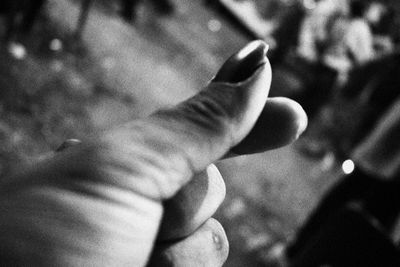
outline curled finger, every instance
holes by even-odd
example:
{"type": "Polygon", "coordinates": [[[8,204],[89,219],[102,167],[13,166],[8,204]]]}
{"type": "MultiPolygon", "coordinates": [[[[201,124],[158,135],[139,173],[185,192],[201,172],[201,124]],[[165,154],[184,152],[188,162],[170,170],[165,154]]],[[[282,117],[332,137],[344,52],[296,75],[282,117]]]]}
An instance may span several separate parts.
{"type": "Polygon", "coordinates": [[[212,164],[206,170],[195,175],[193,179],[180,190],[175,196],[164,203],[164,214],[158,238],[161,241],[181,239],[191,234],[197,229],[213,215],[224,200],[226,192],[225,184],[221,175],[216,166],[212,164]]]}
{"type": "Polygon", "coordinates": [[[222,266],[228,257],[229,249],[229,244],[224,229],[218,221],[212,218],[210,218],[198,229],[191,235],[183,239],[173,243],[158,245],[155,248],[148,264],[149,267],[162,266],[185,267],[197,266],[212,267],[222,266]]]}

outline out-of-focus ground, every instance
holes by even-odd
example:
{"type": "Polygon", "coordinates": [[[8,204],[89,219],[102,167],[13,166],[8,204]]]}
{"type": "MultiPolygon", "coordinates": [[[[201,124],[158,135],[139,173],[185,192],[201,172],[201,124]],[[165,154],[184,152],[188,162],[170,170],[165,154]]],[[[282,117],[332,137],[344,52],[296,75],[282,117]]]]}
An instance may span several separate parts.
{"type": "MultiPolygon", "coordinates": [[[[175,0],[176,10],[172,16],[157,16],[147,4],[140,6],[137,19],[132,25],[125,22],[117,15],[118,5],[111,2],[97,0],[90,12],[88,21],[80,42],[72,39],[79,11],[79,1],[63,0],[50,0],[32,34],[22,40],[28,52],[21,60],[9,55],[4,44],[0,48],[0,167],[1,175],[5,175],[12,169],[38,155],[53,150],[66,138],[79,138],[93,131],[146,115],[158,108],[171,105],[192,96],[208,82],[226,58],[249,41],[219,14],[203,5],[201,1],[175,0]]],[[[224,225],[231,244],[230,255],[225,266],[268,266],[266,257],[270,249],[289,240],[325,191],[341,175],[329,158],[311,159],[301,154],[296,143],[290,146],[261,154],[230,159],[218,164],[227,184],[227,198],[216,216],[224,225]]]]}

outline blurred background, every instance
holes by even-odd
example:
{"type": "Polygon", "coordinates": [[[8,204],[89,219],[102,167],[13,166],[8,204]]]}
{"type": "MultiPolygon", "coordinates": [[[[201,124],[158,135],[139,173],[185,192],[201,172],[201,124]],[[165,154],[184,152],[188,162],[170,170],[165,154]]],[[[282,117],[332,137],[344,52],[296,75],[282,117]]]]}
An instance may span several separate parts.
{"type": "Polygon", "coordinates": [[[216,216],[224,226],[231,244],[230,253],[226,266],[279,266],[276,259],[293,239],[325,192],[354,169],[353,161],[349,160],[353,151],[368,133],[372,131],[386,109],[392,105],[398,97],[399,74],[397,50],[400,39],[400,4],[396,0],[362,1],[366,7],[354,5],[351,0],[164,0],[142,1],[96,0],[1,0],[0,87],[0,175],[4,176],[19,166],[42,154],[55,149],[67,138],[79,138],[91,132],[147,115],[159,108],[177,103],[195,94],[211,79],[226,58],[251,40],[263,38],[270,46],[269,57],[272,63],[274,75],[271,96],[287,96],[299,101],[308,113],[310,120],[308,131],[295,143],[284,148],[260,154],[229,159],[218,164],[227,185],[227,197],[216,216]],[[385,90],[380,86],[386,82],[385,90]]]}

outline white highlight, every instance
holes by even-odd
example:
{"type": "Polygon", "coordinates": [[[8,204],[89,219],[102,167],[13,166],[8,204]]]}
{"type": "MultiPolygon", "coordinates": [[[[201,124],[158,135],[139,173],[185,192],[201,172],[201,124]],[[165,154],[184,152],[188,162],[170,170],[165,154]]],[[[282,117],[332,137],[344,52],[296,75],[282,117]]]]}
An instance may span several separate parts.
{"type": "Polygon", "coordinates": [[[58,39],[53,39],[50,43],[49,47],[51,51],[57,52],[61,50],[62,50],[63,46],[62,42],[58,39]]]}
{"type": "Polygon", "coordinates": [[[345,174],[350,174],[354,171],[355,167],[355,165],[353,161],[349,159],[347,160],[345,160],[342,165],[342,169],[345,174]]]}
{"type": "Polygon", "coordinates": [[[11,43],[8,47],[8,52],[15,58],[20,60],[25,58],[27,54],[25,47],[21,44],[17,43],[11,43]]]}
{"type": "Polygon", "coordinates": [[[238,57],[240,59],[244,58],[248,55],[255,49],[259,46],[259,42],[255,41],[256,42],[253,42],[244,48],[239,52],[238,57]]]}

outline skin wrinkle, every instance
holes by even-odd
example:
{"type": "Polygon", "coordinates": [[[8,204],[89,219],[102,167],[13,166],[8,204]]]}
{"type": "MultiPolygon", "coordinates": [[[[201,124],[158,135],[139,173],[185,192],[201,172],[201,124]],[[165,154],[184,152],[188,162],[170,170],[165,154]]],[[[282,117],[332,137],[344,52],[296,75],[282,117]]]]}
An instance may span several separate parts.
{"type": "MultiPolygon", "coordinates": [[[[232,99],[237,94],[232,94],[231,91],[237,89],[235,88],[226,87],[227,90],[214,90],[216,95],[219,97],[212,97],[208,94],[200,95],[203,97],[201,102],[194,102],[194,112],[200,110],[204,110],[203,114],[206,115],[206,119],[209,119],[209,123],[203,126],[215,127],[218,125],[222,125],[216,129],[220,129],[225,132],[220,135],[225,136],[225,138],[229,148],[235,143],[234,133],[234,123],[232,123],[232,118],[235,118],[236,114],[229,110],[229,106],[225,107],[224,102],[233,103],[237,103],[238,101],[232,99]],[[225,101],[217,101],[221,99],[225,101]]],[[[215,131],[218,132],[218,130],[215,131]]]]}
{"type": "Polygon", "coordinates": [[[248,93],[244,86],[238,85],[234,85],[227,83],[216,82],[210,84],[209,89],[205,92],[205,96],[207,100],[211,101],[217,107],[223,111],[224,119],[228,119],[230,123],[233,123],[242,120],[243,112],[242,112],[248,104],[249,100],[248,93]],[[233,102],[236,105],[232,105],[233,102]]]}
{"type": "MultiPolygon", "coordinates": [[[[166,111],[155,115],[166,122],[161,124],[166,128],[165,131],[174,132],[174,136],[181,137],[183,132],[185,137],[194,139],[198,140],[203,139],[207,136],[205,143],[209,143],[212,137],[215,137],[219,139],[223,138],[224,134],[227,130],[228,122],[224,121],[225,116],[217,116],[211,111],[208,108],[203,102],[208,101],[210,105],[214,105],[211,101],[203,98],[199,104],[196,101],[190,102],[186,105],[181,107],[178,111],[166,111]],[[183,127],[181,122],[183,120],[187,123],[183,127]]],[[[184,140],[173,140],[179,142],[184,140]]],[[[195,144],[200,142],[198,141],[195,144]]]]}
{"type": "MultiPolygon", "coordinates": [[[[222,129],[227,126],[220,120],[216,120],[219,127],[214,126],[207,129],[204,128],[194,121],[190,112],[186,113],[180,112],[174,112],[168,113],[164,112],[151,118],[154,122],[163,128],[162,131],[165,136],[169,136],[168,142],[172,144],[177,151],[180,151],[187,161],[191,171],[191,175],[202,170],[205,166],[221,157],[229,147],[229,143],[224,135],[225,129],[222,129]]],[[[163,135],[159,138],[165,138],[163,135]]]]}
{"type": "MultiPolygon", "coordinates": [[[[228,120],[229,127],[225,131],[231,134],[231,142],[229,143],[229,147],[239,142],[251,129],[258,117],[256,113],[260,113],[262,109],[269,90],[270,76],[270,64],[262,64],[251,77],[244,81],[236,84],[221,82],[213,82],[209,84],[207,89],[202,91],[196,96],[188,100],[186,103],[190,103],[196,101],[205,101],[202,99],[210,100],[219,110],[223,111],[223,120],[228,120]],[[244,127],[239,127],[246,116],[250,117],[255,119],[244,127]],[[248,90],[247,87],[256,87],[265,88],[265,90],[248,90]],[[259,105],[258,109],[248,108],[251,105],[259,105]],[[242,130],[244,133],[237,134],[238,130],[242,130]],[[264,101],[261,103],[257,104],[257,101],[264,101]],[[241,112],[244,110],[248,110],[248,112],[241,112]],[[256,104],[252,102],[256,100],[256,104]],[[231,104],[235,102],[235,106],[231,104]],[[250,115],[252,113],[255,115],[250,115]]],[[[218,114],[209,113],[214,116],[218,114]]],[[[177,107],[180,109],[182,105],[177,107]]]]}
{"type": "MultiPolygon", "coordinates": [[[[184,106],[180,106],[177,111],[164,111],[156,114],[159,118],[164,120],[165,127],[175,130],[174,126],[180,127],[179,131],[188,133],[193,136],[195,133],[198,138],[194,143],[198,143],[200,139],[204,139],[204,135],[209,137],[202,144],[209,144],[210,148],[210,155],[217,146],[222,151],[216,155],[214,161],[225,154],[224,149],[228,149],[244,136],[239,137],[235,136],[237,124],[244,118],[236,119],[241,110],[245,108],[238,108],[236,104],[234,109],[230,104],[238,102],[240,107],[246,104],[240,104],[246,97],[238,93],[247,90],[226,86],[221,90],[213,89],[201,92],[199,97],[195,97],[189,100],[184,106]],[[185,120],[186,124],[191,125],[197,129],[195,132],[191,127],[185,126],[183,130],[180,123],[176,124],[174,122],[178,119],[185,120]],[[209,139],[219,139],[218,146],[213,145],[216,141],[210,144],[209,139]],[[198,110],[201,110],[202,117],[199,118],[198,110]],[[219,95],[216,97],[210,93],[219,95]],[[222,146],[221,143],[226,145],[222,146]],[[233,119],[236,121],[233,123],[233,119]]],[[[183,143],[179,142],[180,146],[183,143]]]]}
{"type": "Polygon", "coordinates": [[[113,177],[113,185],[121,189],[125,187],[129,188],[129,191],[142,197],[150,199],[155,202],[162,202],[162,193],[160,187],[157,183],[155,177],[160,175],[156,175],[147,173],[146,175],[137,175],[129,174],[119,169],[108,166],[103,169],[108,175],[113,177]],[[149,188],[148,184],[152,184],[151,190],[145,190],[149,188]],[[139,181],[144,181],[144,183],[138,184],[139,181]]]}
{"type": "MultiPolygon", "coordinates": [[[[64,205],[58,210],[51,209],[41,211],[40,207],[45,206],[45,205],[38,203],[35,204],[40,206],[39,209],[33,207],[26,206],[26,203],[18,209],[14,201],[7,212],[8,213],[3,213],[3,216],[8,215],[9,221],[13,221],[13,225],[8,225],[7,221],[1,220],[1,227],[3,230],[10,226],[13,230],[13,237],[9,240],[21,240],[22,243],[27,244],[31,244],[26,246],[25,250],[21,247],[17,246],[14,251],[19,251],[22,249],[27,253],[29,248],[29,253],[38,257],[47,250],[48,254],[52,251],[54,243],[60,249],[71,252],[80,254],[91,251],[89,243],[77,246],[77,243],[69,240],[57,238],[53,234],[67,231],[72,229],[75,230],[81,228],[80,233],[88,233],[89,228],[82,229],[82,225],[87,225],[83,222],[76,221],[78,218],[82,219],[83,217],[76,214],[76,210],[67,209],[66,213],[66,205],[64,205]],[[43,225],[52,226],[60,230],[56,231],[50,231],[48,227],[43,227],[43,225]],[[23,227],[27,224],[31,225],[29,228],[23,227]],[[44,240],[53,241],[49,243],[43,242],[44,240]],[[21,209],[25,210],[22,213],[17,211],[21,209]],[[36,212],[28,212],[32,208],[36,212]],[[40,252],[35,250],[40,246],[40,252]],[[38,246],[33,246],[31,245],[37,243],[38,246]],[[50,238],[44,238],[47,236],[53,236],[50,238]],[[24,213],[24,217],[20,215],[24,213]],[[29,239],[29,243],[25,241],[29,239]],[[52,214],[48,213],[51,210],[52,214]],[[15,215],[15,220],[12,219],[15,215]],[[19,228],[19,231],[14,230],[19,228]]],[[[46,194],[41,196],[42,202],[47,202],[49,199],[48,190],[46,194]]],[[[3,232],[0,238],[6,238],[7,232],[3,232]]],[[[60,199],[57,196],[54,200],[60,199]]],[[[35,192],[36,196],[39,192],[35,192]]],[[[2,206],[6,203],[2,202],[2,206]]],[[[5,250],[1,250],[2,254],[5,250]]]]}
{"type": "MultiPolygon", "coordinates": [[[[111,138],[104,138],[100,141],[95,143],[82,145],[79,150],[78,155],[75,154],[70,157],[72,161],[65,172],[71,177],[66,181],[81,180],[91,181],[97,183],[102,183],[122,188],[126,187],[131,189],[133,193],[143,195],[141,196],[151,198],[155,201],[160,201],[164,198],[171,195],[177,189],[169,190],[165,184],[174,184],[172,187],[176,188],[180,186],[181,178],[182,174],[181,169],[185,169],[185,167],[178,168],[182,163],[181,153],[175,153],[177,159],[171,162],[171,156],[168,160],[164,160],[166,156],[160,155],[161,150],[154,147],[155,142],[149,141],[148,135],[145,142],[131,141],[131,145],[127,147],[115,140],[108,141],[111,138]],[[140,190],[147,187],[157,191],[145,192],[149,190],[140,190]],[[141,188],[134,184],[142,180],[141,188]],[[153,186],[148,187],[143,184],[154,183],[153,186]],[[85,162],[78,159],[85,158],[85,162]],[[162,180],[169,180],[164,182],[160,184],[162,180]],[[170,179],[165,179],[165,177],[170,177],[170,179]],[[80,157],[80,154],[86,157],[80,157]],[[151,146],[146,143],[151,143],[151,146]],[[172,182],[173,180],[178,182],[172,182]]],[[[168,145],[167,141],[157,147],[164,145],[168,147],[163,154],[166,155],[168,150],[170,156],[172,150],[168,145]]],[[[142,136],[147,136],[143,132],[142,136]]],[[[62,165],[59,169],[63,169],[62,165]]]]}
{"type": "MultiPolygon", "coordinates": [[[[155,194],[146,194],[146,192],[141,191],[134,183],[138,179],[149,182],[153,180],[145,178],[144,174],[149,172],[143,168],[147,165],[138,157],[142,154],[135,153],[128,155],[122,148],[116,151],[107,146],[93,144],[97,147],[91,150],[93,153],[86,157],[86,161],[72,164],[76,168],[67,168],[65,171],[69,179],[59,179],[58,183],[63,182],[64,186],[66,186],[73,181],[77,181],[78,183],[76,187],[79,187],[79,183],[86,181],[94,187],[101,185],[115,187],[121,190],[130,190],[131,192],[153,200],[154,201],[161,201],[155,194]]],[[[147,169],[155,170],[153,165],[147,169]]],[[[78,159],[81,157],[75,157],[78,159]]]]}
{"type": "Polygon", "coordinates": [[[213,118],[226,117],[226,113],[224,109],[222,109],[218,103],[216,103],[215,99],[205,96],[202,100],[201,102],[197,102],[197,106],[195,101],[192,106],[193,108],[198,107],[196,111],[205,112],[202,114],[211,119],[213,118]]]}
{"type": "Polygon", "coordinates": [[[148,178],[155,179],[154,181],[159,188],[159,193],[155,194],[152,198],[161,199],[167,198],[173,195],[180,186],[188,180],[194,171],[187,159],[189,158],[175,140],[177,138],[172,136],[176,136],[180,133],[171,133],[171,130],[163,126],[156,122],[143,124],[141,122],[117,129],[117,134],[109,133],[105,142],[115,143],[116,147],[115,152],[116,158],[120,157],[120,149],[126,150],[128,146],[131,154],[128,160],[133,167],[141,171],[137,176],[145,177],[155,169],[162,173],[158,178],[150,175],[148,178]],[[166,188],[165,184],[173,184],[166,188]],[[136,132],[133,137],[131,132],[136,132]],[[162,184],[165,186],[158,186],[162,184]],[[138,160],[143,162],[137,162],[138,160]]]}
{"type": "MultiPolygon", "coordinates": [[[[127,187],[137,192],[143,196],[153,199],[155,201],[161,201],[166,194],[167,186],[162,186],[162,180],[165,177],[173,177],[173,175],[167,166],[161,166],[162,160],[151,156],[154,155],[153,151],[147,151],[147,153],[140,154],[135,151],[136,150],[124,152],[128,149],[120,149],[117,151],[110,151],[109,154],[112,155],[117,154],[113,157],[109,157],[105,163],[104,170],[117,183],[122,183],[121,188],[127,187]],[[140,185],[136,183],[139,181],[140,185]]],[[[167,180],[170,182],[167,184],[172,184],[172,178],[167,180]]],[[[146,151],[144,147],[143,149],[144,152],[146,151]]]]}
{"type": "Polygon", "coordinates": [[[232,107],[228,107],[233,103],[236,103],[235,95],[240,92],[236,87],[224,84],[225,85],[219,85],[212,83],[208,88],[208,90],[201,91],[198,95],[186,102],[184,106],[200,105],[204,105],[206,109],[210,109],[209,110],[207,118],[212,119],[219,118],[232,119],[235,114],[231,111],[232,107]]]}
{"type": "MultiPolygon", "coordinates": [[[[131,194],[137,194],[143,197],[151,199],[150,196],[144,195],[140,192],[133,189],[132,186],[125,186],[126,183],[121,184],[121,177],[125,176],[130,171],[121,171],[121,168],[126,166],[121,164],[112,166],[103,166],[108,163],[101,162],[95,169],[79,166],[73,169],[69,168],[63,171],[60,171],[58,177],[45,177],[42,172],[34,173],[29,177],[35,176],[35,179],[30,179],[30,184],[25,184],[25,188],[29,188],[42,187],[45,183],[49,188],[49,190],[53,190],[57,188],[62,188],[69,192],[81,193],[98,200],[114,201],[114,199],[108,198],[106,194],[97,190],[100,187],[116,188],[125,191],[129,190],[131,194]],[[111,179],[108,177],[115,177],[111,179]],[[113,179],[117,177],[120,179],[113,179]]],[[[3,197],[6,195],[11,196],[18,191],[23,190],[23,187],[11,186],[3,187],[3,189],[9,189],[2,192],[3,197]]],[[[127,181],[132,180],[132,176],[123,179],[127,181]]],[[[159,202],[159,199],[153,199],[153,201],[159,202]]]]}
{"type": "MultiPolygon", "coordinates": [[[[17,216],[15,220],[11,219],[14,222],[21,222],[21,225],[31,225],[30,232],[35,234],[36,239],[28,238],[30,245],[31,252],[39,258],[44,246],[49,249],[57,255],[53,248],[63,252],[58,254],[66,258],[79,256],[72,251],[86,251],[88,255],[92,258],[106,253],[106,258],[111,259],[115,253],[100,245],[95,245],[89,250],[89,245],[100,244],[102,240],[116,242],[111,248],[120,247],[139,242],[138,241],[138,236],[127,235],[125,231],[124,242],[121,238],[123,235],[116,236],[116,230],[120,229],[130,230],[126,226],[122,227],[115,224],[125,223],[125,219],[120,216],[114,217],[120,213],[116,213],[115,208],[107,206],[109,203],[94,200],[75,192],[67,192],[63,189],[50,189],[44,188],[38,191],[33,188],[32,193],[36,195],[34,204],[39,205],[38,209],[33,207],[34,212],[29,216],[30,213],[20,212],[14,208],[8,209],[8,213],[12,212],[17,216]],[[72,225],[75,232],[79,228],[80,235],[75,235],[74,239],[69,239],[65,240],[63,233],[68,234],[68,229],[72,230],[72,225]],[[41,206],[46,207],[47,202],[52,199],[51,203],[56,203],[46,211],[39,212],[41,206]],[[82,198],[85,198],[86,207],[83,210],[72,208],[82,202],[82,198]],[[41,248],[38,252],[35,247],[31,242],[35,240],[39,243],[41,248]],[[30,218],[38,218],[37,224],[33,221],[29,222],[30,218]],[[83,233],[90,239],[87,241],[81,237],[83,233]],[[108,214],[112,220],[105,219],[105,214],[108,214]],[[88,231],[92,229],[102,230],[100,232],[94,231],[88,231]],[[97,237],[101,237],[101,240],[93,241],[97,237]],[[82,214],[74,214],[80,210],[82,214]],[[64,214],[68,211],[66,216],[57,216],[64,214]],[[102,207],[108,207],[105,211],[102,207]],[[45,227],[46,225],[54,228],[45,227]],[[129,240],[125,239],[130,236],[129,240]],[[92,216],[88,216],[87,212],[92,216]],[[54,216],[48,216],[54,214],[54,216]]],[[[148,208],[141,211],[146,211],[147,216],[141,218],[148,218],[149,222],[158,220],[148,216],[154,213],[148,211],[149,206],[146,204],[148,208]]],[[[27,211],[32,209],[25,205],[30,201],[22,201],[18,196],[19,202],[24,204],[20,207],[27,211]]],[[[132,199],[130,208],[137,207],[137,201],[132,199]]],[[[131,219],[129,224],[135,227],[135,220],[131,219]]],[[[4,230],[7,223],[3,220],[1,222],[4,230]]],[[[24,197],[30,197],[32,194],[23,194],[24,197]]],[[[21,238],[26,241],[27,236],[23,235],[21,238]]],[[[135,216],[136,212],[126,211],[135,216]]],[[[132,230],[131,233],[138,233],[132,230]]],[[[143,240],[148,241],[147,237],[143,240]]],[[[121,207],[118,204],[116,208],[121,207]]],[[[143,200],[150,201],[147,199],[141,199],[143,200]]],[[[157,209],[161,209],[160,205],[157,209]]]]}
{"type": "Polygon", "coordinates": [[[168,133],[165,133],[165,129],[158,127],[155,125],[147,132],[150,134],[144,134],[143,142],[134,147],[131,152],[134,156],[129,158],[132,162],[131,165],[136,169],[142,170],[139,176],[150,178],[157,190],[157,198],[160,200],[168,198],[175,194],[178,188],[188,181],[194,171],[187,159],[188,158],[179,147],[170,144],[169,140],[165,140],[158,134],[153,133],[163,133],[160,135],[168,136],[168,133]],[[181,170],[191,169],[186,174],[181,170]]]}

